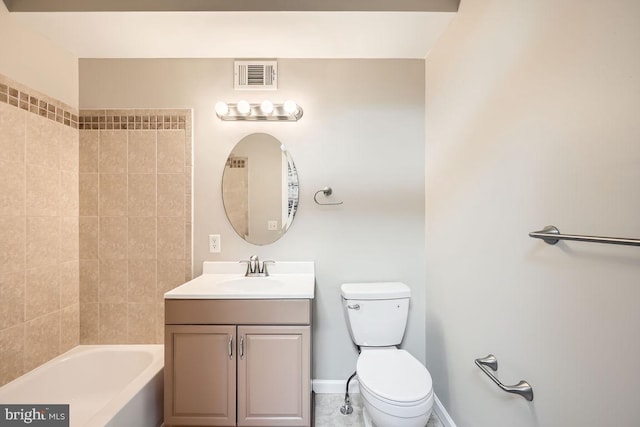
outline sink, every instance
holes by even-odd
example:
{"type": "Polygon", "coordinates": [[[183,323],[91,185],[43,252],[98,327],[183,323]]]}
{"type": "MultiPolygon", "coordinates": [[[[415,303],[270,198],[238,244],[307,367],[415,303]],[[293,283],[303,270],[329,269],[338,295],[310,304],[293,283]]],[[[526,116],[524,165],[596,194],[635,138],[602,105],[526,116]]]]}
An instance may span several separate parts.
{"type": "Polygon", "coordinates": [[[225,289],[241,292],[257,292],[255,291],[265,292],[278,289],[286,285],[284,281],[270,277],[243,277],[239,278],[236,278],[221,282],[216,286],[220,289],[225,289]]]}
{"type": "Polygon", "coordinates": [[[245,277],[246,266],[235,262],[205,262],[203,268],[203,274],[184,284],[164,294],[165,299],[313,299],[315,287],[315,271],[313,262],[277,262],[269,267],[270,276],[264,277],[245,277]]]}

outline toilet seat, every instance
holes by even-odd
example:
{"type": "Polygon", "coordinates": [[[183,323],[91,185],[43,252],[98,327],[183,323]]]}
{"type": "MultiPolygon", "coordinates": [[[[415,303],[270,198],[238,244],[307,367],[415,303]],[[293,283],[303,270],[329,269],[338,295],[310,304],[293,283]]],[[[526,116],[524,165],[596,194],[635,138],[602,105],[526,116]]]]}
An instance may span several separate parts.
{"type": "Polygon", "coordinates": [[[380,400],[391,405],[400,406],[411,406],[418,405],[428,399],[433,394],[432,385],[432,379],[426,367],[405,350],[393,349],[367,349],[362,352],[358,359],[356,369],[360,385],[380,400]]]}

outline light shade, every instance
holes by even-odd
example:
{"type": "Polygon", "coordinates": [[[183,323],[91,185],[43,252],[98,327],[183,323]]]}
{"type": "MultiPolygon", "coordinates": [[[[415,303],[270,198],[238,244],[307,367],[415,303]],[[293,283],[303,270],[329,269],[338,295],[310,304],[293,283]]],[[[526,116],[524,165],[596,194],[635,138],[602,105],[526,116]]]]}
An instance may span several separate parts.
{"type": "Polygon", "coordinates": [[[274,110],[274,106],[272,102],[268,100],[264,100],[260,105],[260,108],[263,114],[270,115],[274,110]]]}
{"type": "Polygon", "coordinates": [[[251,107],[249,103],[244,100],[240,100],[237,105],[237,109],[238,113],[245,115],[249,113],[251,111],[251,107]]]}
{"type": "Polygon", "coordinates": [[[222,116],[227,114],[229,112],[229,108],[228,104],[222,101],[220,101],[215,104],[215,111],[218,116],[222,116]]]}
{"type": "Polygon", "coordinates": [[[294,101],[290,100],[286,100],[283,106],[284,111],[288,114],[295,114],[298,108],[297,104],[294,101]]]}

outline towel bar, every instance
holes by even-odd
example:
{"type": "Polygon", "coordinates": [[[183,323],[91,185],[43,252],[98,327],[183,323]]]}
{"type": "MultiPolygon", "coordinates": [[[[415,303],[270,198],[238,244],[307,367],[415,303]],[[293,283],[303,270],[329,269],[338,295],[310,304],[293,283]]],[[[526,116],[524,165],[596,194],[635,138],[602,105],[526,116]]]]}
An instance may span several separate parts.
{"type": "Polygon", "coordinates": [[[567,240],[589,242],[611,244],[634,246],[640,246],[640,239],[622,238],[576,235],[571,235],[561,234],[559,230],[555,226],[551,225],[542,229],[542,230],[529,233],[529,236],[533,238],[538,238],[543,240],[547,243],[552,245],[556,244],[559,240],[567,240]]]}
{"type": "Polygon", "coordinates": [[[505,392],[517,394],[523,397],[528,401],[533,401],[533,390],[531,385],[527,382],[523,380],[519,381],[516,385],[511,386],[507,386],[501,383],[486,367],[490,368],[494,371],[497,371],[498,367],[498,362],[493,354],[490,354],[484,358],[475,359],[475,364],[488,376],[489,376],[494,383],[505,392]]]}

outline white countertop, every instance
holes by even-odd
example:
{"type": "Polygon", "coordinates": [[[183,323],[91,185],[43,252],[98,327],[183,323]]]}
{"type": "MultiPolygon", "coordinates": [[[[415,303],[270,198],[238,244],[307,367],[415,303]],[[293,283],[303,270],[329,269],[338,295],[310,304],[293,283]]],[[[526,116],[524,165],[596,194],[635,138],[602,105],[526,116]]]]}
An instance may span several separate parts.
{"type": "Polygon", "coordinates": [[[205,262],[203,266],[203,274],[164,294],[165,299],[313,299],[315,290],[315,271],[313,262],[278,262],[268,265],[269,277],[245,277],[246,265],[236,262],[205,262]]]}

